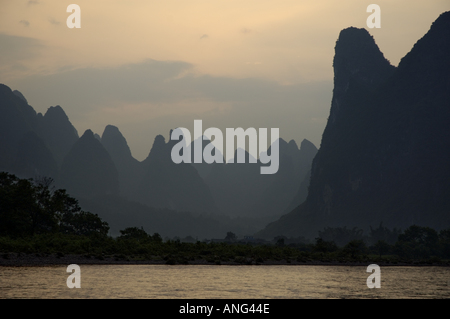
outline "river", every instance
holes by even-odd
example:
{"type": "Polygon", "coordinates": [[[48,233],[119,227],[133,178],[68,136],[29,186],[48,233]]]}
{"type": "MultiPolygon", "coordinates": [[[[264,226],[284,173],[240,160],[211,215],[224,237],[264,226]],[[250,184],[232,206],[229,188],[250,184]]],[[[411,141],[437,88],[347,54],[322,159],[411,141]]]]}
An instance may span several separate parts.
{"type": "Polygon", "coordinates": [[[156,265],[80,265],[80,288],[68,289],[67,279],[71,274],[67,272],[67,266],[25,267],[0,267],[0,299],[19,298],[40,298],[47,299],[70,298],[136,298],[217,299],[223,298],[232,299],[255,298],[259,299],[342,298],[450,298],[450,267],[422,267],[386,266],[380,268],[381,287],[369,289],[367,285],[367,279],[371,274],[366,271],[366,267],[358,266],[316,266],[296,265],[268,266],[156,265]]]}

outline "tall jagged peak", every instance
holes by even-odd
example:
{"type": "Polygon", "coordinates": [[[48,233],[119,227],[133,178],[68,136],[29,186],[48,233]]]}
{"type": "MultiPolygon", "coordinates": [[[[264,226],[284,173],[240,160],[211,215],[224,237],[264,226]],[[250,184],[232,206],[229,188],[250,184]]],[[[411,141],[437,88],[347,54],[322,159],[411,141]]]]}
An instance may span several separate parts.
{"type": "Polygon", "coordinates": [[[96,145],[101,145],[102,149],[103,148],[103,144],[102,146],[100,142],[100,137],[90,129],[87,129],[80,138],[79,140],[81,144],[91,143],[89,144],[93,145],[91,144],[94,143],[96,145]],[[96,141],[95,142],[91,142],[94,141],[96,141]]]}
{"type": "Polygon", "coordinates": [[[408,68],[411,63],[420,63],[423,67],[427,67],[430,65],[437,64],[443,60],[448,62],[450,54],[450,11],[448,11],[443,13],[434,21],[429,30],[422,38],[418,40],[411,50],[399,63],[399,69],[403,69],[408,68]],[[428,56],[426,59],[424,56],[425,52],[428,56]]]}
{"type": "Polygon", "coordinates": [[[431,26],[428,32],[419,40],[416,43],[412,49],[400,62],[398,68],[398,76],[408,83],[411,90],[409,97],[413,102],[422,94],[430,91],[435,92],[442,92],[450,90],[448,84],[445,80],[450,71],[450,10],[440,15],[431,26]],[[434,78],[434,82],[429,80],[434,78]]]}
{"type": "Polygon", "coordinates": [[[33,107],[29,105],[22,93],[16,90],[12,92],[11,88],[4,84],[0,84],[0,99],[3,99],[5,102],[9,100],[9,103],[0,103],[0,107],[6,107],[7,104],[10,109],[12,106],[12,104],[15,104],[15,108],[19,109],[27,119],[28,122],[33,126],[33,129],[36,129],[36,116],[37,114],[33,107]],[[30,122],[35,122],[31,123],[30,122]]]}
{"type": "Polygon", "coordinates": [[[160,135],[157,135],[155,138],[152,148],[152,150],[154,149],[158,149],[166,147],[164,146],[166,145],[164,136],[160,135]]]}
{"type": "Polygon", "coordinates": [[[91,129],[87,129],[79,139],[77,142],[77,144],[88,145],[94,145],[97,147],[99,144],[103,147],[96,137],[95,138],[95,134],[91,129]]]}
{"type": "Polygon", "coordinates": [[[7,144],[12,147],[16,143],[22,138],[23,134],[29,131],[38,131],[38,121],[36,112],[32,106],[28,105],[26,101],[17,94],[13,93],[10,87],[0,83],[0,140],[4,140],[6,144],[0,145],[1,153],[0,157],[4,156],[9,157],[8,153],[12,154],[13,150],[8,150],[4,148],[7,144]]]}
{"type": "Polygon", "coordinates": [[[334,86],[332,103],[328,125],[333,125],[341,111],[343,100],[349,90],[354,87],[357,92],[362,88],[367,89],[374,89],[382,83],[393,74],[396,68],[390,64],[378,47],[373,38],[366,29],[351,27],[341,31],[335,46],[335,54],[333,62],[334,74],[334,86]]]}
{"type": "Polygon", "coordinates": [[[386,73],[393,72],[395,68],[390,63],[384,56],[368,31],[362,28],[351,27],[341,31],[335,47],[335,54],[333,64],[335,75],[335,85],[341,82],[347,82],[352,78],[360,82],[370,85],[377,85],[386,78],[386,73]]]}
{"type": "Polygon", "coordinates": [[[151,159],[152,158],[160,158],[158,159],[164,158],[165,153],[166,149],[167,149],[164,136],[160,135],[157,135],[154,140],[154,142],[148,156],[144,161],[145,162],[151,159]]]}
{"type": "Polygon", "coordinates": [[[295,140],[291,139],[293,140],[290,140],[288,144],[290,148],[294,149],[294,148],[298,150],[299,149],[297,143],[296,144],[295,140]]]}
{"type": "Polygon", "coordinates": [[[368,58],[374,60],[379,63],[383,63],[387,62],[374,39],[366,29],[362,28],[349,27],[341,31],[335,46],[335,51],[338,58],[341,54],[346,57],[347,57],[349,65],[359,66],[363,66],[368,63],[363,58],[368,58]],[[353,56],[354,60],[350,60],[353,56]]]}
{"type": "MultiPolygon", "coordinates": [[[[61,106],[57,105],[56,106],[52,106],[48,108],[44,116],[44,119],[46,123],[51,123],[51,125],[59,127],[59,129],[63,129],[64,128],[67,132],[67,134],[73,134],[72,139],[74,139],[74,136],[79,137],[77,131],[70,121],[67,115],[61,106]]],[[[51,132],[54,133],[56,132],[51,132]]]]}
{"type": "Polygon", "coordinates": [[[302,143],[301,141],[300,150],[303,151],[317,151],[317,148],[313,143],[306,139],[303,139],[302,143]]]}
{"type": "Polygon", "coordinates": [[[87,129],[83,134],[80,139],[85,140],[90,139],[91,137],[95,139],[93,131],[91,129],[87,129]]]}
{"type": "Polygon", "coordinates": [[[102,139],[106,136],[111,136],[113,137],[122,136],[121,132],[119,131],[118,127],[117,127],[113,125],[107,125],[104,130],[104,131],[102,135],[102,139]]]}
{"type": "Polygon", "coordinates": [[[37,116],[40,124],[43,137],[50,149],[54,155],[58,165],[61,165],[63,160],[75,142],[78,140],[79,136],[75,127],[73,126],[65,112],[61,106],[57,105],[58,106],[52,106],[48,108],[44,116],[37,116]]]}
{"type": "Polygon", "coordinates": [[[60,120],[69,121],[69,119],[62,107],[58,105],[54,106],[52,106],[48,108],[44,116],[46,119],[51,120],[57,120],[62,121],[60,120]]]}
{"type": "Polygon", "coordinates": [[[23,94],[19,91],[18,90],[14,90],[13,92],[12,90],[12,93],[19,97],[21,99],[26,103],[28,104],[27,100],[26,99],[23,94]]]}
{"type": "Polygon", "coordinates": [[[65,158],[61,170],[61,178],[63,187],[83,197],[90,197],[102,194],[118,194],[119,190],[118,175],[117,170],[109,154],[99,141],[96,139],[92,130],[87,129],[81,137],[73,146],[65,158]]]}
{"type": "Polygon", "coordinates": [[[46,130],[46,134],[53,135],[53,137],[46,136],[47,138],[60,140],[64,138],[66,139],[65,143],[73,144],[79,137],[78,132],[72,124],[69,119],[67,115],[61,106],[57,105],[58,106],[52,106],[48,108],[45,114],[42,118],[45,127],[44,130],[46,130]]]}
{"type": "Polygon", "coordinates": [[[438,230],[448,228],[450,224],[449,212],[450,168],[448,164],[450,157],[449,123],[450,117],[450,12],[445,12],[433,23],[430,29],[401,61],[398,67],[389,76],[389,66],[366,31],[353,28],[343,30],[336,45],[335,67],[335,88],[330,117],[323,135],[320,149],[313,161],[307,199],[302,205],[266,228],[263,236],[295,236],[307,234],[312,239],[323,227],[358,227],[367,229],[381,222],[391,228],[406,228],[412,225],[431,227],[438,230]],[[383,67],[387,70],[384,81],[378,85],[366,80],[378,75],[383,76],[383,67]]]}
{"type": "Polygon", "coordinates": [[[101,141],[103,145],[114,158],[117,156],[123,156],[132,157],[131,152],[126,140],[120,131],[116,126],[111,125],[107,125],[101,137],[101,141]]]}

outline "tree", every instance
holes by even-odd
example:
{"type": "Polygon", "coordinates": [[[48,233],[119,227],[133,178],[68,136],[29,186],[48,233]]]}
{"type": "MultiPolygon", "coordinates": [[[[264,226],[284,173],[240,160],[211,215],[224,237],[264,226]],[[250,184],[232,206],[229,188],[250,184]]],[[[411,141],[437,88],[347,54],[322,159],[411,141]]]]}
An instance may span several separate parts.
{"type": "Polygon", "coordinates": [[[333,252],[337,250],[338,248],[334,241],[326,241],[319,237],[320,238],[316,238],[316,243],[313,249],[318,252],[326,253],[329,252],[333,252]]]}
{"type": "Polygon", "coordinates": [[[370,233],[369,235],[370,241],[373,245],[374,244],[381,240],[391,245],[395,244],[395,243],[398,239],[398,237],[401,232],[396,228],[395,227],[392,231],[385,227],[383,227],[382,222],[381,222],[378,228],[372,228],[372,226],[370,226],[370,233]]]}
{"type": "Polygon", "coordinates": [[[15,176],[9,173],[1,172],[0,175],[0,235],[12,236],[13,237],[22,236],[30,233],[32,223],[28,208],[33,206],[32,187],[30,180],[19,179],[15,176]]]}
{"type": "Polygon", "coordinates": [[[382,240],[378,240],[374,246],[373,247],[374,250],[378,253],[380,258],[381,258],[382,255],[387,253],[388,251],[389,253],[390,246],[386,241],[382,240]]]}
{"type": "Polygon", "coordinates": [[[237,240],[237,236],[232,232],[227,232],[227,234],[225,238],[226,241],[230,241],[233,242],[237,240]]]}
{"type": "Polygon", "coordinates": [[[0,175],[0,234],[8,235],[14,237],[19,236],[32,235],[36,233],[55,232],[58,227],[58,221],[56,216],[53,211],[52,199],[52,195],[48,185],[43,183],[35,182],[31,179],[19,179],[14,175],[3,172],[0,175]]]}
{"type": "Polygon", "coordinates": [[[88,236],[96,234],[103,236],[107,236],[109,229],[107,222],[103,221],[99,218],[97,214],[93,214],[89,212],[81,211],[74,215],[71,221],[71,225],[73,230],[73,233],[77,235],[84,235],[88,236]]]}
{"type": "Polygon", "coordinates": [[[427,258],[433,255],[438,255],[439,234],[433,229],[428,227],[424,227],[413,225],[406,229],[404,233],[399,235],[398,240],[396,244],[396,249],[398,254],[405,257],[414,258],[427,258]]]}
{"type": "Polygon", "coordinates": [[[139,241],[144,241],[150,239],[150,237],[145,231],[142,226],[141,228],[135,227],[129,227],[122,230],[120,230],[121,236],[120,234],[119,239],[135,239],[139,241]]]}
{"type": "Polygon", "coordinates": [[[355,227],[351,229],[347,229],[346,227],[338,227],[334,228],[330,227],[326,227],[323,231],[319,231],[319,237],[326,241],[330,242],[334,242],[340,247],[344,246],[344,245],[353,240],[363,240],[363,230],[359,229],[355,227]]]}
{"type": "Polygon", "coordinates": [[[440,253],[443,257],[448,258],[450,257],[450,229],[444,229],[446,230],[441,230],[439,233],[439,249],[440,253]]]}
{"type": "Polygon", "coordinates": [[[344,246],[343,251],[344,253],[350,255],[350,257],[354,259],[355,258],[359,255],[363,254],[367,252],[367,248],[363,240],[353,240],[349,242],[344,246]]]}
{"type": "Polygon", "coordinates": [[[35,234],[44,233],[54,233],[59,232],[67,234],[84,235],[96,234],[107,235],[109,228],[108,224],[100,219],[96,214],[82,211],[78,204],[78,201],[67,194],[65,190],[60,189],[56,190],[52,187],[53,181],[51,178],[40,178],[34,182],[32,179],[20,179],[11,174],[2,172],[0,175],[0,235],[5,235],[15,237],[31,236],[35,234]]]}
{"type": "Polygon", "coordinates": [[[285,236],[276,236],[273,241],[275,242],[275,245],[280,247],[284,246],[287,239],[287,237],[285,236]]]}
{"type": "Polygon", "coordinates": [[[157,243],[162,243],[163,241],[163,240],[160,234],[158,233],[154,233],[151,237],[152,241],[153,241],[157,243]]]}

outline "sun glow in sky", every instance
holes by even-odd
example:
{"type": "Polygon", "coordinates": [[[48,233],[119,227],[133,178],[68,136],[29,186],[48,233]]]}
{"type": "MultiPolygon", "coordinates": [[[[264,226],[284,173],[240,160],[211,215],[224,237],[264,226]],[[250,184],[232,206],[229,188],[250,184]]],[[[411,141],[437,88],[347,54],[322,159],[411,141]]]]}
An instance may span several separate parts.
{"type": "Polygon", "coordinates": [[[450,0],[385,0],[374,2],[381,7],[381,29],[369,29],[366,24],[367,7],[373,1],[351,0],[131,0],[0,0],[0,82],[21,91],[37,112],[45,113],[49,106],[61,105],[80,134],[89,128],[100,135],[107,124],[116,125],[126,138],[135,157],[141,161],[147,156],[156,135],[161,134],[168,138],[170,129],[180,126],[193,130],[193,119],[202,119],[205,127],[217,127],[223,130],[227,127],[278,127],[282,138],[288,141],[293,138],[298,144],[305,138],[319,146],[329,112],[333,85],[332,63],[335,43],[341,30],[350,26],[367,28],[386,57],[395,65],[429,29],[430,25],[442,12],[450,10],[450,0]],[[81,7],[81,29],[69,29],[66,24],[67,8],[73,2],[81,7]]]}

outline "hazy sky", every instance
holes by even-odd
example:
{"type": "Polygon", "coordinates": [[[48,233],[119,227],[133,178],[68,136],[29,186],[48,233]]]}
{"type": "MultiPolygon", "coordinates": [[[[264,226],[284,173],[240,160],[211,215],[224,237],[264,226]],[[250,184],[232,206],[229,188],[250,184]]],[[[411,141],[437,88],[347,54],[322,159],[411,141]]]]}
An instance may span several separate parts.
{"type": "Polygon", "coordinates": [[[305,137],[319,147],[330,108],[333,84],[332,63],[335,43],[341,30],[351,26],[367,29],[374,37],[385,57],[395,65],[429,29],[430,25],[442,12],[450,10],[450,0],[370,0],[75,0],[0,0],[0,82],[21,91],[37,112],[45,113],[49,106],[61,105],[81,136],[87,128],[101,135],[107,124],[116,125],[126,138],[134,156],[139,160],[146,158],[156,135],[161,134],[168,140],[170,129],[181,126],[193,131],[193,119],[203,119],[203,128],[217,127],[225,131],[225,127],[279,127],[281,138],[297,140],[298,145],[305,137]],[[373,2],[381,6],[381,29],[366,28],[367,6],[373,2]],[[81,7],[81,29],[69,29],[66,24],[68,5],[74,3],[81,7]]]}

